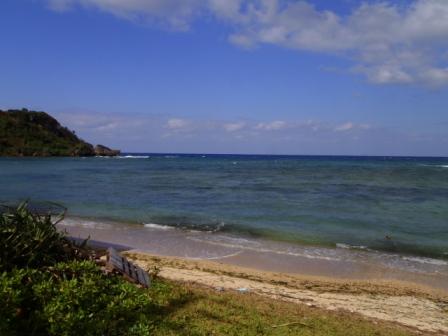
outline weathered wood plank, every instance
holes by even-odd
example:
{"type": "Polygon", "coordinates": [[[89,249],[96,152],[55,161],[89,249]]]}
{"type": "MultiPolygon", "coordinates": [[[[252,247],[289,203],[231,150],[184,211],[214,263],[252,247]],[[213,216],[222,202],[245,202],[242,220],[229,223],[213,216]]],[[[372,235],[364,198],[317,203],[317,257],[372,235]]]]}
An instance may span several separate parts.
{"type": "Polygon", "coordinates": [[[140,283],[142,283],[142,280],[139,268],[137,268],[139,267],[135,265],[134,270],[133,268],[137,281],[140,283]]]}
{"type": "Polygon", "coordinates": [[[144,279],[144,281],[147,285],[147,287],[149,287],[151,283],[150,281],[150,277],[149,277],[148,273],[142,270],[143,275],[144,279]]]}
{"type": "Polygon", "coordinates": [[[141,282],[146,284],[149,288],[150,283],[149,282],[149,278],[146,272],[144,271],[140,268],[138,270],[139,277],[141,282]]]}
{"type": "Polygon", "coordinates": [[[122,256],[122,262],[124,273],[131,277],[132,279],[132,275],[131,275],[128,261],[124,258],[122,256]]]}
{"type": "Polygon", "coordinates": [[[122,256],[113,248],[108,248],[107,263],[109,267],[118,271],[129,278],[129,279],[146,287],[150,287],[150,279],[148,274],[143,269],[129,261],[128,259],[122,256]]]}

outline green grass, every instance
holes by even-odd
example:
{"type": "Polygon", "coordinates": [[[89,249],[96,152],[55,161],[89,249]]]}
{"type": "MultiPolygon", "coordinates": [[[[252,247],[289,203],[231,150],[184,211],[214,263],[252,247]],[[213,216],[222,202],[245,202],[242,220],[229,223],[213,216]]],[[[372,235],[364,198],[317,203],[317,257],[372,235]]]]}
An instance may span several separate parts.
{"type": "Polygon", "coordinates": [[[229,292],[218,292],[192,285],[171,284],[173,290],[170,295],[176,293],[182,293],[182,304],[172,307],[169,314],[154,327],[154,335],[317,335],[340,336],[359,335],[407,335],[412,334],[409,330],[389,324],[370,321],[352,314],[325,311],[303,305],[271,300],[254,295],[229,292]]]}
{"type": "Polygon", "coordinates": [[[60,263],[47,272],[35,270],[18,270],[0,275],[0,300],[3,304],[0,308],[0,334],[5,336],[26,335],[205,335],[378,335],[410,335],[406,329],[384,323],[376,323],[350,314],[329,312],[307,306],[271,300],[254,295],[229,292],[218,292],[192,285],[174,283],[159,279],[154,281],[151,289],[141,289],[116,276],[104,276],[92,262],[83,262],[60,263]]]}

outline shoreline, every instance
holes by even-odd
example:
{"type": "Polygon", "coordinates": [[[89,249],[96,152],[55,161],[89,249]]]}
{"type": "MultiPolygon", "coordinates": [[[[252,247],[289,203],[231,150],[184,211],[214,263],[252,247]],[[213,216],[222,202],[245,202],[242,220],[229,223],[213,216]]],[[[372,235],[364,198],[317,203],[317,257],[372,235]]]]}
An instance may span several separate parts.
{"type": "MultiPolygon", "coordinates": [[[[224,245],[224,242],[215,242],[209,238],[216,236],[221,236],[231,237],[235,240],[269,243],[286,246],[300,246],[304,248],[327,250],[348,250],[368,254],[381,254],[384,256],[395,256],[402,257],[402,259],[422,263],[448,266],[448,252],[436,256],[428,253],[422,253],[402,251],[398,249],[380,249],[362,245],[352,245],[347,243],[309,242],[305,240],[293,240],[285,239],[269,236],[261,236],[245,230],[239,231],[215,229],[201,229],[194,227],[179,227],[175,225],[152,223],[136,222],[128,220],[113,219],[105,217],[98,217],[73,215],[65,218],[63,225],[67,227],[78,227],[95,229],[97,228],[106,229],[110,228],[115,230],[117,226],[125,227],[131,230],[147,229],[151,231],[173,231],[185,233],[198,233],[208,237],[208,244],[224,245]]],[[[394,243],[391,237],[387,236],[386,237],[393,245],[394,243]]]]}
{"type": "MultiPolygon", "coordinates": [[[[393,276],[386,277],[384,273],[378,273],[376,277],[367,267],[364,278],[351,276],[340,277],[324,266],[333,264],[334,260],[310,259],[294,256],[295,263],[288,260],[275,269],[273,263],[281,261],[285,256],[280,257],[274,253],[259,253],[245,251],[231,255],[226,255],[226,250],[216,245],[210,245],[222,256],[209,258],[188,257],[188,253],[192,254],[201,250],[207,244],[200,241],[188,240],[185,233],[178,230],[170,230],[150,229],[152,251],[135,248],[142,241],[136,240],[132,245],[132,239],[139,238],[145,240],[149,236],[142,235],[143,231],[132,232],[122,227],[111,228],[69,227],[71,236],[79,239],[91,237],[90,245],[103,248],[111,245],[121,250],[123,254],[147,271],[168,280],[208,288],[214,291],[230,291],[242,294],[255,294],[270,299],[283,301],[329,311],[344,311],[375,321],[385,321],[401,325],[415,330],[440,334],[448,334],[448,289],[444,286],[434,286],[434,282],[428,281],[436,275],[424,279],[405,272],[403,277],[393,276]],[[284,269],[302,263],[303,269],[284,269]],[[266,260],[265,256],[270,256],[273,260],[266,260]],[[325,271],[320,273],[315,270],[325,271]]],[[[344,263],[339,261],[332,269],[336,269],[344,263]]]]}
{"type": "Polygon", "coordinates": [[[357,280],[394,281],[401,281],[429,287],[448,292],[448,265],[441,263],[412,258],[407,256],[401,256],[340,248],[331,249],[327,248],[294,245],[268,241],[256,240],[251,240],[241,237],[195,231],[187,231],[175,229],[162,229],[158,227],[150,227],[120,224],[109,222],[90,221],[78,218],[75,223],[72,218],[69,223],[65,222],[58,224],[73,237],[83,239],[89,237],[94,240],[123,246],[123,249],[136,250],[154,255],[186,258],[192,260],[212,260],[223,264],[249,268],[261,271],[293,274],[298,275],[323,277],[345,281],[357,280]]]}

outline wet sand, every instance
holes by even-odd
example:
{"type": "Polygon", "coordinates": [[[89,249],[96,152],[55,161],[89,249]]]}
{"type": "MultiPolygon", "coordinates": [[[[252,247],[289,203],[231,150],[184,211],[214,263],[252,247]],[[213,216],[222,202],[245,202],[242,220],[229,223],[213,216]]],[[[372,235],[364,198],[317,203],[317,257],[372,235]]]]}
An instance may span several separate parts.
{"type": "Polygon", "coordinates": [[[387,281],[399,281],[417,284],[448,292],[448,265],[436,260],[423,263],[419,260],[415,262],[412,258],[343,249],[335,249],[293,246],[275,242],[268,242],[201,232],[196,232],[156,227],[146,227],[135,225],[124,226],[105,222],[100,223],[77,220],[74,226],[72,222],[62,226],[72,237],[85,238],[89,237],[93,240],[104,241],[154,255],[179,257],[196,260],[215,260],[223,264],[240,266],[264,271],[325,277],[333,279],[352,280],[387,281]]]}

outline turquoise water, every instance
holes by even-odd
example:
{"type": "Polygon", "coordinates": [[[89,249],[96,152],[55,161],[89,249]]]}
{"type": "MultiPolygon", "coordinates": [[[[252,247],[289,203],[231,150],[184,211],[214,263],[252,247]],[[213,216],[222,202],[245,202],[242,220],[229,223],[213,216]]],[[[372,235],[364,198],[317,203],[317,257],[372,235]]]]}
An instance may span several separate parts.
{"type": "Polygon", "coordinates": [[[242,236],[251,236],[300,244],[335,247],[336,245],[444,259],[448,259],[448,158],[334,157],[207,155],[181,155],[139,154],[113,158],[0,158],[0,201],[8,204],[26,199],[58,202],[69,209],[69,215],[139,224],[157,224],[197,230],[228,232],[242,236]]]}

